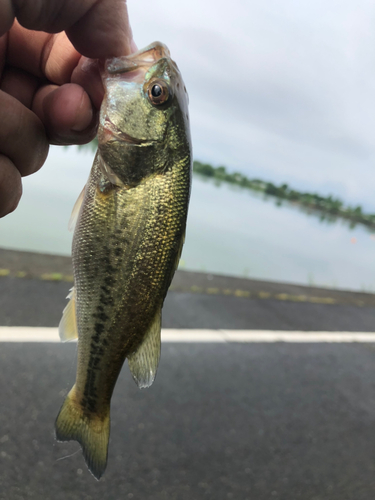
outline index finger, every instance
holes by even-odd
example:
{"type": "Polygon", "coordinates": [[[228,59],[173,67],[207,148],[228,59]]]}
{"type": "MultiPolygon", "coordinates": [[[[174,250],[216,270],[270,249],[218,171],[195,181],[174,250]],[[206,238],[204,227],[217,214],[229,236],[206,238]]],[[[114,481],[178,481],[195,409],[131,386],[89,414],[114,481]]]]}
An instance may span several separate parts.
{"type": "Polygon", "coordinates": [[[65,30],[67,35],[78,52],[83,55],[90,58],[107,58],[131,53],[132,34],[129,22],[126,4],[126,0],[83,0],[79,1],[63,0],[41,0],[37,2],[33,0],[0,0],[0,36],[9,31],[16,17],[21,25],[27,29],[55,33],[65,30]]]}

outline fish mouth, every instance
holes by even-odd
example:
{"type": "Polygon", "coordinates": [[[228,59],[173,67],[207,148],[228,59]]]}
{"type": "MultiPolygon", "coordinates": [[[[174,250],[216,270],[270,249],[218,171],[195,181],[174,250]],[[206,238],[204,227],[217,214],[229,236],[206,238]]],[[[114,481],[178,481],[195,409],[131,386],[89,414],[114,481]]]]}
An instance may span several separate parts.
{"type": "Polygon", "coordinates": [[[125,132],[121,130],[107,117],[106,117],[100,131],[99,143],[103,144],[111,140],[122,141],[131,144],[141,146],[149,145],[153,144],[149,140],[136,138],[131,136],[125,132]]]}
{"type": "Polygon", "coordinates": [[[126,56],[109,59],[106,63],[106,72],[110,75],[124,73],[143,68],[147,68],[151,66],[161,59],[164,58],[170,59],[170,53],[168,47],[163,43],[156,41],[144,48],[130,55],[126,56]]]}

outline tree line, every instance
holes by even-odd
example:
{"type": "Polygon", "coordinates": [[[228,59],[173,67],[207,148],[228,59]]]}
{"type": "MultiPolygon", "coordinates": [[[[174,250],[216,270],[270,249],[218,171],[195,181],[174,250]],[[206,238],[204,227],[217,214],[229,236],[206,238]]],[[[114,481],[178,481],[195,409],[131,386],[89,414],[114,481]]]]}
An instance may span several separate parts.
{"type": "Polygon", "coordinates": [[[316,193],[301,192],[291,188],[285,183],[278,185],[258,179],[250,179],[239,172],[229,173],[224,166],[214,167],[210,164],[193,161],[193,171],[201,175],[224,182],[263,193],[267,195],[273,196],[281,200],[286,200],[293,203],[337,217],[341,217],[355,223],[360,223],[375,229],[375,214],[363,213],[361,205],[352,206],[344,204],[342,200],[331,195],[327,196],[322,196],[316,193]]]}

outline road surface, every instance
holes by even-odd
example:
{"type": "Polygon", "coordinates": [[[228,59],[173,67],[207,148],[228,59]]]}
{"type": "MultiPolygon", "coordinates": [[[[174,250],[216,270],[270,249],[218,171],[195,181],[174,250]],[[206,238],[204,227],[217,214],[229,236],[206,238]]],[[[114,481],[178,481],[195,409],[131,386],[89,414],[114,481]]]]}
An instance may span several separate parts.
{"type": "MultiPolygon", "coordinates": [[[[370,342],[327,343],[273,342],[167,342],[163,344],[159,371],[154,385],[148,390],[138,391],[125,365],[118,381],[112,401],[112,427],[107,471],[99,483],[87,472],[78,443],[56,443],[54,439],[54,421],[65,395],[75,380],[76,345],[42,342],[2,342],[0,346],[0,500],[40,499],[55,500],[137,499],[142,500],[273,500],[373,500],[375,493],[375,344],[370,342]]],[[[165,301],[163,328],[198,329],[265,330],[315,332],[374,332],[375,304],[372,294],[357,294],[211,276],[182,273],[165,301]]],[[[68,272],[58,268],[22,270],[21,265],[0,260],[0,268],[8,270],[0,278],[0,326],[57,327],[69,286],[68,272]]]]}

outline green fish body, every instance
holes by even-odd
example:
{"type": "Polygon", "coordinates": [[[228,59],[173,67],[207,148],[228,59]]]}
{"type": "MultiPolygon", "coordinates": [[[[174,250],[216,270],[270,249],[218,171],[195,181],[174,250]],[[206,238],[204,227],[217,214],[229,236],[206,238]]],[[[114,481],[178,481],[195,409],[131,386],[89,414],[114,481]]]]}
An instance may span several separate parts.
{"type": "Polygon", "coordinates": [[[179,260],[184,239],[191,181],[191,146],[187,107],[187,93],[180,74],[165,45],[157,42],[132,55],[107,61],[103,80],[106,93],[102,104],[98,137],[98,149],[88,182],[71,216],[77,219],[73,241],[74,288],[60,324],[60,335],[65,341],[78,336],[78,356],[76,382],[67,397],[56,420],[56,436],[59,441],[76,440],[81,444],[88,468],[98,480],[106,468],[110,422],[110,400],[119,374],[126,357],[134,379],[140,388],[150,386],[155,377],[160,355],[161,308],[179,260]]]}

